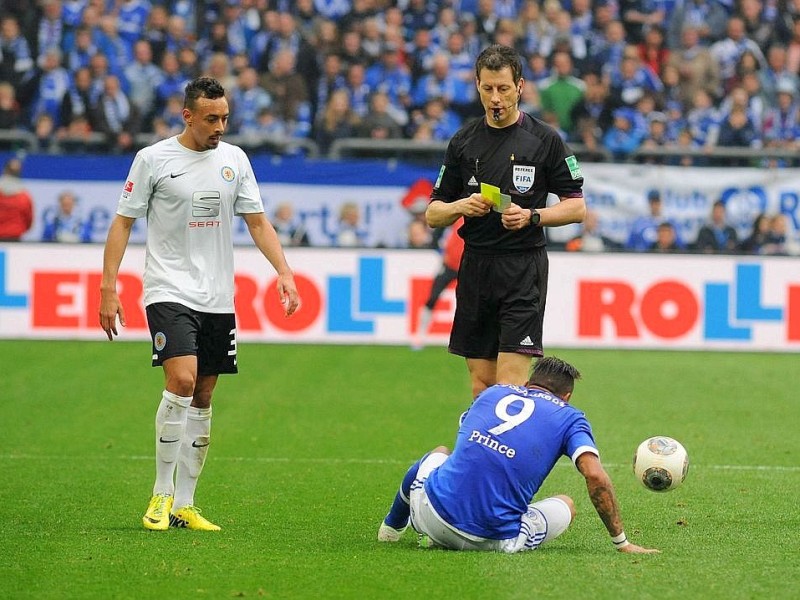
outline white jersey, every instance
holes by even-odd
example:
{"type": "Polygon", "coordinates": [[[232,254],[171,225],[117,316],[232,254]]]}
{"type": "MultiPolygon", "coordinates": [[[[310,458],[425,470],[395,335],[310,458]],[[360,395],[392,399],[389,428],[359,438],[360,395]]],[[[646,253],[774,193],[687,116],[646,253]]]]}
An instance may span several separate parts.
{"type": "Polygon", "coordinates": [[[175,136],[140,150],[134,159],[119,202],[117,214],[133,218],[146,217],[148,226],[144,278],[144,305],[160,302],[176,302],[198,311],[212,313],[234,313],[234,285],[232,223],[234,215],[264,212],[262,200],[249,159],[241,148],[222,142],[215,150],[193,151],[180,144],[175,136]]]}

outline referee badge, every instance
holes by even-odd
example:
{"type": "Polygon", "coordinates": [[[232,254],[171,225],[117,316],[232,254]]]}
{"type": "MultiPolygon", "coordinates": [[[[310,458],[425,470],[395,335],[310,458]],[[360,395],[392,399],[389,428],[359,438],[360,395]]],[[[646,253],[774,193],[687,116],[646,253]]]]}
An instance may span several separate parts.
{"type": "Polygon", "coordinates": [[[531,189],[534,182],[535,170],[535,166],[517,165],[516,163],[513,167],[513,185],[519,193],[525,193],[531,189]]]}

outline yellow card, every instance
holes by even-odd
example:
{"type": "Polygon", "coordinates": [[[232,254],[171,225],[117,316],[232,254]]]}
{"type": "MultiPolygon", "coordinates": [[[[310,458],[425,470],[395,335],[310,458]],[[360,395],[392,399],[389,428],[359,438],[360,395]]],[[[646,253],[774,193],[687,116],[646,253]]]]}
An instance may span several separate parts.
{"type": "Polygon", "coordinates": [[[506,194],[502,194],[499,187],[489,184],[481,182],[481,195],[488,199],[492,205],[494,211],[502,213],[507,209],[511,202],[510,196],[506,194]]]}

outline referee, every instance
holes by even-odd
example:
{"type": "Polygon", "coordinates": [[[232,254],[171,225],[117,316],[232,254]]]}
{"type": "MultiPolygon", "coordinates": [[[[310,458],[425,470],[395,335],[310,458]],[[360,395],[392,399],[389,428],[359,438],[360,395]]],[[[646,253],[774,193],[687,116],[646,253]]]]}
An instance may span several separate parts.
{"type": "Polygon", "coordinates": [[[543,228],[582,222],[586,209],[582,191],[583,177],[577,159],[552,127],[518,109],[518,105],[524,83],[519,55],[512,48],[492,44],[481,53],[476,62],[476,83],[485,115],[464,125],[450,141],[425,215],[430,227],[447,227],[463,216],[466,223],[457,231],[465,241],[465,250],[459,272],[454,321],[448,351],[466,358],[474,397],[496,383],[524,385],[528,378],[532,358],[543,356],[542,335],[548,276],[548,260],[543,228]],[[490,199],[481,195],[481,183],[496,186],[511,199],[510,205],[493,208],[490,199]],[[551,192],[561,201],[548,207],[545,202],[551,192]]]}

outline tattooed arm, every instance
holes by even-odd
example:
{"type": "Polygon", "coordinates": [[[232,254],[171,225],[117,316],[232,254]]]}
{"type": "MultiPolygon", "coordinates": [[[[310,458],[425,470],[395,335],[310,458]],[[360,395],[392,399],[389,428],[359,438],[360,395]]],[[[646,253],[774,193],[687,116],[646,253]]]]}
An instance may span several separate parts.
{"type": "Polygon", "coordinates": [[[611,479],[603,468],[598,456],[589,452],[585,452],[576,459],[576,466],[585,479],[589,496],[598,514],[612,538],[613,543],[620,552],[633,553],[652,553],[659,550],[643,548],[628,541],[624,531],[618,504],[611,479]]]}

